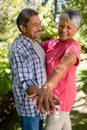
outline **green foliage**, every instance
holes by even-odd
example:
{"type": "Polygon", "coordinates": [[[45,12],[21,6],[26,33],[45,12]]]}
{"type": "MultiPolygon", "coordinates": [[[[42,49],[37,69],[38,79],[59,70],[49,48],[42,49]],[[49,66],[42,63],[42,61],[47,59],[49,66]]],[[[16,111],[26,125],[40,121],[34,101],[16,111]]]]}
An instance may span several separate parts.
{"type": "MultiPolygon", "coordinates": [[[[1,45],[0,47],[0,104],[2,100],[2,99],[4,96],[4,95],[8,93],[8,92],[11,88],[11,76],[9,66],[8,57],[7,59],[8,55],[7,57],[8,48],[7,50],[4,46],[3,49],[1,45]]],[[[2,42],[0,42],[0,45],[5,44],[2,42]]]]}
{"type": "Polygon", "coordinates": [[[87,53],[87,17],[86,19],[87,13],[87,0],[75,0],[73,1],[71,0],[69,6],[69,8],[74,8],[78,10],[79,10],[80,14],[81,12],[82,18],[82,22],[81,27],[79,33],[79,37],[78,37],[82,46],[82,51],[85,53],[87,53]]]}
{"type": "Polygon", "coordinates": [[[56,24],[53,19],[52,9],[52,5],[48,4],[47,5],[41,6],[39,8],[40,15],[42,26],[43,31],[41,37],[41,41],[43,41],[48,40],[52,38],[57,37],[57,29],[55,28],[56,26],[56,24]]]}
{"type": "MultiPolygon", "coordinates": [[[[87,86],[86,88],[87,84],[87,70],[82,70],[78,73],[77,82],[79,87],[78,88],[79,90],[83,90],[83,92],[87,95],[87,86]],[[84,82],[83,83],[83,81],[84,81],[84,82]]],[[[85,97],[87,98],[87,96],[85,97]]],[[[87,62],[87,61],[86,60],[86,62],[87,62]]]]}
{"type": "Polygon", "coordinates": [[[87,53],[87,17],[86,19],[87,13],[87,0],[60,0],[61,4],[61,10],[58,12],[62,13],[60,12],[63,11],[67,9],[68,8],[72,8],[77,10],[81,13],[82,17],[82,23],[80,28],[75,37],[76,39],[77,40],[81,43],[82,47],[82,51],[83,53],[87,53]]]}
{"type": "Polygon", "coordinates": [[[18,35],[19,31],[17,29],[15,22],[17,15],[22,8],[24,8],[25,2],[26,1],[16,0],[3,0],[5,1],[0,1],[0,102],[1,104],[2,99],[5,95],[6,93],[7,95],[8,91],[12,89],[11,76],[11,74],[9,64],[8,55],[10,46],[13,41],[18,35]]]}

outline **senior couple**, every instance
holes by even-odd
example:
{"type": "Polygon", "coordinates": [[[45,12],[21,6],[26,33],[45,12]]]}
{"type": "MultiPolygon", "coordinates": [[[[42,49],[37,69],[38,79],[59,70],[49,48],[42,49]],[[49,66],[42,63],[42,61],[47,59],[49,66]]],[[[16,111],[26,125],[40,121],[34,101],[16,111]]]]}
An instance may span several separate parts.
{"type": "Polygon", "coordinates": [[[73,37],[80,27],[81,17],[80,13],[76,10],[72,9],[64,10],[66,11],[62,12],[59,18],[58,34],[58,38],[51,39],[42,43],[39,42],[38,39],[41,35],[42,29],[40,20],[37,11],[27,8],[22,10],[19,14],[17,18],[17,25],[21,33],[18,38],[14,41],[10,49],[10,52],[9,57],[12,75],[13,89],[15,102],[17,111],[20,118],[21,126],[22,130],[42,130],[43,128],[43,121],[46,116],[46,121],[45,130],[71,130],[70,112],[75,99],[76,93],[76,81],[75,83],[76,75],[76,70],[78,65],[80,61],[80,57],[81,47],[79,42],[74,39],[73,38],[73,37]]]}

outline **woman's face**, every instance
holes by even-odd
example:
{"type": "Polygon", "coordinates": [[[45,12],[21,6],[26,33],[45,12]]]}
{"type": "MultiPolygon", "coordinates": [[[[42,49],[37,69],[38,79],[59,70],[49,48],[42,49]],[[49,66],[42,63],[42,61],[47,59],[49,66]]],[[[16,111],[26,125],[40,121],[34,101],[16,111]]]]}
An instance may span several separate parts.
{"type": "Polygon", "coordinates": [[[77,28],[72,21],[65,19],[64,19],[60,20],[60,21],[58,29],[59,40],[63,42],[67,41],[71,39],[72,39],[75,34],[77,30],[77,28]]]}

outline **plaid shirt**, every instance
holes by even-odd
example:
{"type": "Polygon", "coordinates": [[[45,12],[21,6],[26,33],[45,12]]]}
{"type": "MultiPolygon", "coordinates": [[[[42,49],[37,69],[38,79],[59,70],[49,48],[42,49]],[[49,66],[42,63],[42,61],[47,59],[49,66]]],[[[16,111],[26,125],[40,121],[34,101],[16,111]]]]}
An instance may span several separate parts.
{"type": "MultiPolygon", "coordinates": [[[[39,57],[36,53],[34,49],[33,48],[31,41],[26,37],[22,35],[20,35],[18,39],[15,40],[10,50],[10,54],[9,56],[11,68],[12,75],[13,87],[14,93],[14,97],[18,114],[21,116],[35,116],[39,114],[36,111],[36,106],[33,106],[32,103],[32,99],[28,99],[27,96],[26,89],[31,85],[37,85],[40,89],[43,86],[44,82],[43,73],[43,69],[40,58],[39,57]]],[[[44,118],[44,115],[40,113],[41,120],[42,119],[44,118]]],[[[42,50],[44,53],[43,47],[42,50]]]]}

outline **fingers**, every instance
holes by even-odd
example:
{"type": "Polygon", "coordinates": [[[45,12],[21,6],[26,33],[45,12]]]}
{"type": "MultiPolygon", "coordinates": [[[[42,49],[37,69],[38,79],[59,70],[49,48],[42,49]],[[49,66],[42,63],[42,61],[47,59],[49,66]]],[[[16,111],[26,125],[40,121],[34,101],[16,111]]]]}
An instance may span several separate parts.
{"type": "Polygon", "coordinates": [[[40,89],[36,95],[36,93],[32,94],[29,96],[27,97],[32,98],[32,103],[33,105],[37,105],[37,111],[38,113],[41,112],[47,115],[52,114],[53,114],[57,111],[59,110],[59,106],[61,103],[56,97],[55,98],[50,90],[49,92],[42,90],[44,89],[40,89]]]}
{"type": "Polygon", "coordinates": [[[36,95],[36,93],[29,95],[28,98],[34,98],[36,95]]]}
{"type": "Polygon", "coordinates": [[[55,97],[53,95],[54,104],[56,105],[60,105],[62,102],[55,97]]]}
{"type": "Polygon", "coordinates": [[[44,97],[43,96],[39,98],[38,97],[37,106],[37,112],[39,113],[41,109],[43,103],[44,97]]]}
{"type": "Polygon", "coordinates": [[[55,99],[51,98],[49,100],[49,114],[55,114],[55,113],[57,109],[55,107],[54,100],[55,99]]]}
{"type": "Polygon", "coordinates": [[[44,102],[44,106],[45,110],[49,115],[50,113],[50,109],[49,98],[46,96],[45,95],[44,102]]]}
{"type": "Polygon", "coordinates": [[[51,97],[51,99],[49,99],[49,104],[51,110],[52,108],[52,111],[55,107],[54,101],[51,97]]]}
{"type": "Polygon", "coordinates": [[[32,105],[36,105],[38,100],[38,96],[35,96],[32,100],[32,105]]]}
{"type": "Polygon", "coordinates": [[[56,113],[56,109],[52,109],[54,110],[50,110],[50,114],[55,114],[56,113]]]}
{"type": "Polygon", "coordinates": [[[45,106],[42,106],[40,112],[46,115],[48,114],[44,107],[45,106]]]}
{"type": "Polygon", "coordinates": [[[45,95],[44,104],[44,108],[48,115],[55,113],[56,109],[55,107],[54,100],[51,96],[50,99],[47,95],[47,98],[45,95]]]}
{"type": "Polygon", "coordinates": [[[60,102],[57,98],[53,96],[54,97],[50,96],[47,95],[47,98],[45,95],[44,103],[45,107],[44,107],[46,112],[48,113],[46,114],[54,114],[55,112],[60,110],[60,104],[63,102],[60,102]]]}

